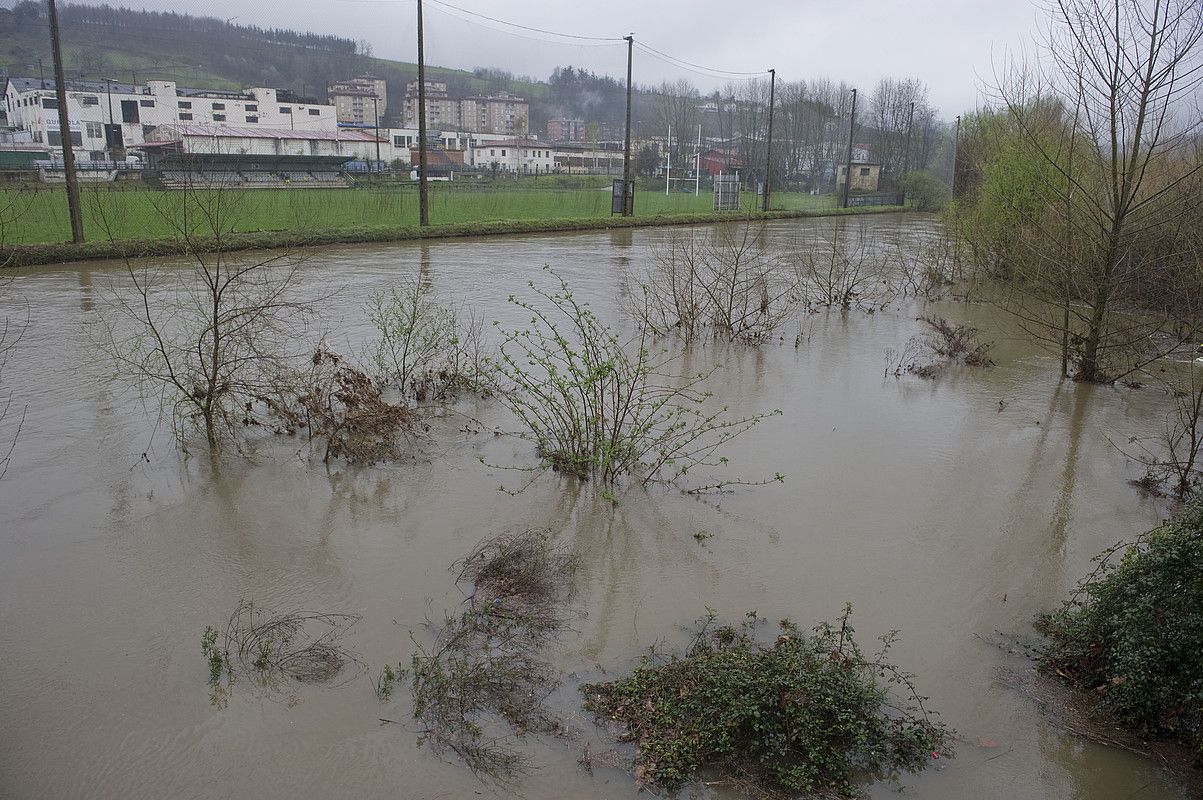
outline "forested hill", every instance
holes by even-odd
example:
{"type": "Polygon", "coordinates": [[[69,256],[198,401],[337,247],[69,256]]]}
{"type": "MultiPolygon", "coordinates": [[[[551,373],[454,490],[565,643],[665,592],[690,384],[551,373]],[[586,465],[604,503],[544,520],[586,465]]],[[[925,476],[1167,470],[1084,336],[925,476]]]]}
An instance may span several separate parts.
{"type": "MultiPolygon", "coordinates": [[[[400,110],[405,83],[416,78],[415,64],[374,58],[366,44],[338,36],[238,25],[220,19],[167,12],[150,12],[110,6],[63,4],[59,12],[66,70],[70,76],[109,77],[140,82],[150,79],[174,80],[182,85],[227,88],[251,86],[279,87],[322,99],[330,82],[367,71],[389,81],[390,109],[400,110]]],[[[23,0],[10,9],[0,9],[0,65],[10,74],[36,75],[40,58],[46,71],[50,69],[50,50],[45,3],[23,0]]],[[[431,79],[446,81],[455,94],[508,90],[536,99],[546,94],[546,84],[515,80],[510,74],[497,70],[466,71],[433,67],[427,71],[431,79]]]]}

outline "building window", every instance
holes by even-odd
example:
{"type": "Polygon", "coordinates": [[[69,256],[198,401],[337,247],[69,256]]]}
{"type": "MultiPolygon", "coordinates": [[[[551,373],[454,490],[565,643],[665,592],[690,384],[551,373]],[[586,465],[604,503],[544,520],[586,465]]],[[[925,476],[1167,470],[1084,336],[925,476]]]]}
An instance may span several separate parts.
{"type": "Polygon", "coordinates": [[[860,168],[860,175],[863,176],[868,176],[870,173],[870,169],[867,167],[864,167],[860,168]]]}
{"type": "Polygon", "coordinates": [[[495,156],[496,154],[495,150],[494,149],[490,149],[489,154],[490,152],[490,156],[495,156]]]}
{"type": "Polygon", "coordinates": [[[250,112],[257,112],[258,110],[257,104],[246,104],[245,111],[250,112]]]}
{"type": "Polygon", "coordinates": [[[149,125],[142,125],[143,137],[145,139],[149,139],[155,129],[155,126],[149,125]]]}
{"type": "Polygon", "coordinates": [[[141,99],[139,102],[141,107],[149,108],[153,108],[155,105],[155,101],[150,99],[141,99]]]}
{"type": "Polygon", "coordinates": [[[139,123],[139,107],[138,103],[132,100],[120,100],[122,120],[123,123],[139,123]]]}
{"type": "Polygon", "coordinates": [[[225,104],[223,103],[215,102],[211,104],[214,111],[225,111],[225,104]]]}
{"type": "Polygon", "coordinates": [[[312,116],[318,116],[320,113],[320,109],[312,108],[308,110],[308,114],[312,116]]]}
{"type": "MultiPolygon", "coordinates": [[[[57,98],[45,97],[42,100],[42,107],[46,109],[57,109],[58,107],[57,98]]],[[[61,141],[58,143],[61,144],[61,141]]]]}
{"type": "Polygon", "coordinates": [[[258,116],[249,116],[249,115],[244,118],[247,123],[258,123],[258,116]]]}
{"type": "Polygon", "coordinates": [[[291,115],[292,111],[291,107],[283,106],[279,107],[279,114],[286,114],[291,115]]]}
{"type": "Polygon", "coordinates": [[[215,122],[222,122],[226,121],[226,114],[218,114],[216,113],[212,115],[215,122]]]}
{"type": "Polygon", "coordinates": [[[502,149],[501,152],[501,156],[505,157],[507,154],[507,153],[506,149],[502,149]]]}
{"type": "MultiPolygon", "coordinates": [[[[60,131],[47,131],[47,144],[54,146],[62,146],[62,139],[60,131]]],[[[72,145],[82,147],[82,133],[73,131],[69,134],[72,145]]]]}
{"type": "Polygon", "coordinates": [[[181,109],[192,109],[192,101],[179,101],[178,106],[181,109]]]}
{"type": "Polygon", "coordinates": [[[89,138],[100,138],[103,134],[102,125],[98,122],[85,122],[86,134],[89,138]]]}
{"type": "Polygon", "coordinates": [[[84,106],[99,106],[99,98],[96,96],[85,95],[81,97],[81,104],[84,106]]]}
{"type": "Polygon", "coordinates": [[[178,114],[181,121],[189,121],[193,119],[193,114],[190,112],[182,112],[178,114]]]}

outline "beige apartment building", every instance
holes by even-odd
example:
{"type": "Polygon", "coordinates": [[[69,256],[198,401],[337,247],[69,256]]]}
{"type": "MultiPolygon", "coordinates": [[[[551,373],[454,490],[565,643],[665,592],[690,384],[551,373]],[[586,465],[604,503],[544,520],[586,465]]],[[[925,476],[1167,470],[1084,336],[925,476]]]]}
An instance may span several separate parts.
{"type": "Polygon", "coordinates": [[[362,75],[347,80],[337,81],[329,87],[328,92],[331,103],[335,108],[338,123],[368,126],[377,124],[376,114],[383,123],[387,107],[386,83],[384,79],[370,75],[362,75]]]}
{"type": "MultiPolygon", "coordinates": [[[[446,129],[513,136],[527,134],[529,127],[529,102],[524,98],[507,93],[473,96],[457,99],[450,96],[446,83],[426,81],[426,123],[428,128],[436,130],[446,129]]],[[[403,126],[418,127],[418,83],[414,81],[407,84],[403,113],[403,126]]]]}

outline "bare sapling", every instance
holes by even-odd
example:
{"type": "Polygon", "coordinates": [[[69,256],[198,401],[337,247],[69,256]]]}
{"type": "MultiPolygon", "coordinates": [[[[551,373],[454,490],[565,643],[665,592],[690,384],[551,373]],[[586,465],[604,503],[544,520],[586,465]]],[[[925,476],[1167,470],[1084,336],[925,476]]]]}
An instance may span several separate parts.
{"type": "Polygon", "coordinates": [[[629,293],[630,310],[641,328],[659,337],[674,332],[688,342],[703,335],[748,343],[764,342],[794,312],[799,300],[797,279],[785,268],[781,254],[771,250],[765,242],[764,225],[746,222],[721,224],[713,230],[674,231],[668,242],[654,248],[652,264],[636,278],[637,287],[629,293]]]}
{"type": "Polygon", "coordinates": [[[1166,488],[1180,502],[1196,494],[1203,483],[1203,369],[1198,365],[1187,365],[1190,374],[1165,381],[1164,386],[1172,401],[1172,408],[1167,412],[1163,429],[1156,437],[1133,437],[1121,451],[1145,467],[1145,474],[1137,483],[1146,490],[1157,493],[1166,488]]]}
{"type": "Polygon", "coordinates": [[[816,243],[799,244],[794,255],[794,268],[797,279],[811,305],[848,310],[857,307],[871,309],[887,305],[893,296],[886,274],[885,255],[877,250],[869,239],[863,226],[857,226],[850,233],[847,221],[835,221],[822,234],[816,243]]]}
{"type": "MultiPolygon", "coordinates": [[[[608,487],[627,476],[644,486],[653,482],[675,483],[696,470],[725,466],[724,445],[754,427],[769,414],[732,415],[726,407],[716,408],[705,386],[712,372],[684,376],[674,371],[680,356],[651,352],[646,331],[626,343],[573,294],[566,282],[551,270],[557,288],[548,290],[529,285],[541,302],[509,299],[531,315],[529,328],[504,331],[493,373],[494,392],[522,425],[522,436],[533,444],[539,460],[535,473],[548,469],[582,479],[593,479],[608,487]]],[[[715,485],[727,486],[744,482],[732,479],[715,485]]],[[[751,484],[782,480],[779,475],[751,484]]]]}
{"type": "MultiPolygon", "coordinates": [[[[155,211],[184,244],[187,254],[184,264],[170,264],[124,255],[126,286],[114,284],[102,324],[101,347],[113,361],[118,375],[156,401],[161,412],[169,415],[178,441],[186,450],[197,433],[211,454],[218,452],[242,431],[260,423],[265,409],[260,399],[272,396],[313,350],[304,340],[307,322],[316,312],[316,301],[298,298],[295,285],[304,259],[288,250],[246,254],[227,249],[228,236],[238,222],[241,198],[235,191],[214,185],[200,186],[189,182],[182,191],[165,193],[155,202],[155,211]]],[[[119,242],[102,202],[94,215],[113,243],[119,242]]]]}
{"type": "Polygon", "coordinates": [[[404,395],[419,401],[448,399],[457,390],[477,391],[483,388],[483,374],[489,358],[483,341],[483,322],[474,312],[461,306],[440,303],[429,288],[417,282],[407,282],[391,289],[372,292],[367,303],[368,318],[380,337],[369,346],[367,357],[379,383],[397,388],[404,395]]]}

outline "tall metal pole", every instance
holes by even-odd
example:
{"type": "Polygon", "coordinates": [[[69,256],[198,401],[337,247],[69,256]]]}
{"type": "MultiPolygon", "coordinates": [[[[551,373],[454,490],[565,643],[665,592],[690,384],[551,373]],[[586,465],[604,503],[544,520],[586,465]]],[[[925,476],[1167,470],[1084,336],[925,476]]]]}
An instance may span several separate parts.
{"type": "Polygon", "coordinates": [[[376,171],[380,171],[380,131],[379,124],[378,101],[378,97],[373,97],[374,111],[375,134],[376,164],[376,171]]]}
{"type": "Polygon", "coordinates": [[[909,159],[911,147],[913,123],[914,102],[911,102],[909,108],[907,132],[905,142],[904,161],[902,174],[904,179],[909,170],[909,159]]]}
{"type": "Polygon", "coordinates": [[[842,207],[847,209],[849,199],[850,187],[852,172],[853,147],[857,94],[857,89],[852,88],[852,104],[850,118],[849,138],[847,152],[845,182],[842,201],[842,207]]]}
{"type": "Polygon", "coordinates": [[[68,110],[56,5],[55,0],[48,0],[49,20],[54,66],[58,116],[72,236],[72,241],[77,244],[84,243],[84,234],[80,194],[70,133],[68,110]]]}
{"type": "Polygon", "coordinates": [[[763,211],[767,212],[770,207],[770,192],[772,168],[772,144],[775,98],[775,69],[770,69],[770,95],[766,155],[766,167],[763,197],[763,211]]]}
{"type": "Polygon", "coordinates": [[[423,15],[422,0],[416,0],[417,10],[417,46],[419,91],[418,102],[419,133],[418,137],[419,153],[419,225],[424,227],[429,225],[427,170],[427,157],[426,94],[423,34],[423,15]]]}
{"type": "Polygon", "coordinates": [[[671,159],[671,123],[668,127],[666,154],[666,196],[668,196],[670,191],[671,159]]]}
{"type": "Polygon", "coordinates": [[[700,166],[701,146],[702,126],[699,122],[698,129],[698,135],[696,147],[695,162],[695,197],[699,196],[700,190],[700,166]]]}
{"type": "Polygon", "coordinates": [[[112,101],[112,78],[105,78],[106,85],[108,114],[108,125],[105,130],[105,148],[107,153],[109,153],[109,160],[113,161],[112,150],[112,127],[114,123],[112,101]]]}
{"type": "Polygon", "coordinates": [[[633,216],[633,192],[631,186],[631,117],[633,34],[624,37],[628,44],[626,103],[625,136],[623,171],[623,211],[622,216],[633,216]]]}

